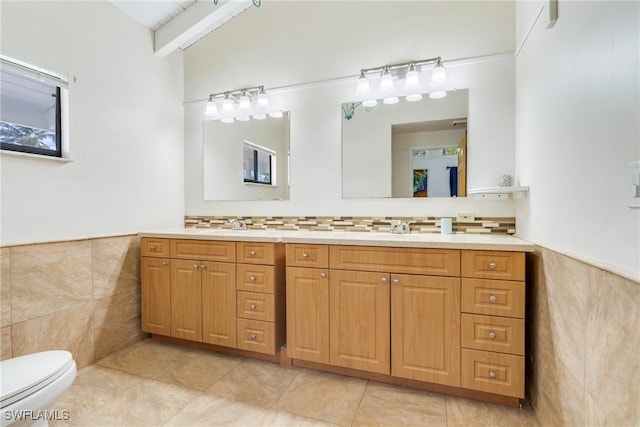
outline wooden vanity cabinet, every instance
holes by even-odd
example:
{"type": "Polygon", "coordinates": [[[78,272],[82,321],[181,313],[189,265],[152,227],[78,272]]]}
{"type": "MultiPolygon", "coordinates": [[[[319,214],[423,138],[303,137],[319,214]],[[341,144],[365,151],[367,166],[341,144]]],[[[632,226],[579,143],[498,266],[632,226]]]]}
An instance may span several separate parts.
{"type": "Polygon", "coordinates": [[[274,355],[285,342],[285,306],[284,245],[272,243],[216,241],[209,240],[149,238],[143,237],[141,241],[142,249],[141,265],[142,269],[142,330],[156,335],[274,355]]]}

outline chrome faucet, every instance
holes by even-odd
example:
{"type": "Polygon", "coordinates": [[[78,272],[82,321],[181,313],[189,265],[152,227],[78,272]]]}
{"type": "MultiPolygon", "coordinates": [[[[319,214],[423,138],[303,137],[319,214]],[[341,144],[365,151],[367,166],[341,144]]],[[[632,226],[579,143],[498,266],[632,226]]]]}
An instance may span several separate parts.
{"type": "Polygon", "coordinates": [[[231,225],[232,230],[247,230],[247,224],[245,220],[231,219],[230,218],[229,222],[231,225]]]}
{"type": "Polygon", "coordinates": [[[410,226],[414,221],[391,220],[390,223],[390,233],[393,234],[410,234],[411,232],[410,226]]]}

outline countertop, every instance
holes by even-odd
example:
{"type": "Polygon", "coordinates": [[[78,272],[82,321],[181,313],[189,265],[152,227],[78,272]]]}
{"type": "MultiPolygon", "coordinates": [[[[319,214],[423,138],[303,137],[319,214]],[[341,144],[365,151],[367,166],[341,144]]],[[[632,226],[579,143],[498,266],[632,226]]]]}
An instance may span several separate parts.
{"type": "Polygon", "coordinates": [[[153,231],[147,231],[139,233],[140,237],[237,241],[271,242],[343,245],[431,248],[516,251],[531,252],[535,251],[535,245],[529,242],[509,235],[495,234],[460,234],[442,235],[438,233],[425,233],[395,234],[375,232],[298,231],[282,230],[240,230],[197,228],[176,228],[153,231]]]}

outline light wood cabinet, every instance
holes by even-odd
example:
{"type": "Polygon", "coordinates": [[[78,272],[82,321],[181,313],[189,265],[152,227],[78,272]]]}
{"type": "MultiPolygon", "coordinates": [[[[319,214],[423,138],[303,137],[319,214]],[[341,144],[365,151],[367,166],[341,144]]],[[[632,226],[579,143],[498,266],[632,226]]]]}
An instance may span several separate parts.
{"type": "Polygon", "coordinates": [[[269,354],[275,356],[285,342],[286,333],[285,300],[284,245],[272,243],[216,241],[191,239],[169,239],[144,237],[141,241],[142,253],[142,294],[143,330],[156,335],[269,354]]]}
{"type": "Polygon", "coordinates": [[[331,245],[287,244],[287,299],[288,355],[300,366],[444,392],[514,405],[524,396],[524,315],[525,309],[524,254],[519,252],[331,245]]]}
{"type": "Polygon", "coordinates": [[[405,378],[453,386],[460,386],[460,278],[454,278],[393,274],[391,278],[391,330],[392,344],[391,349],[392,375],[405,378]]]}
{"type": "Polygon", "coordinates": [[[327,269],[291,267],[287,266],[286,275],[287,350],[287,356],[292,358],[328,364],[330,359],[329,354],[329,274],[327,269]]]}
{"type": "Polygon", "coordinates": [[[202,308],[203,314],[202,319],[203,333],[202,342],[229,347],[236,347],[236,268],[235,264],[225,263],[203,262],[202,275],[202,308]]]}
{"type": "Polygon", "coordinates": [[[162,258],[142,257],[141,262],[141,324],[142,331],[162,335],[171,335],[171,277],[170,260],[162,258]]]}
{"type": "Polygon", "coordinates": [[[390,330],[389,317],[390,303],[389,274],[357,271],[347,271],[331,270],[330,275],[330,298],[329,303],[330,323],[330,361],[332,365],[384,374],[388,374],[390,369],[390,330]]]}

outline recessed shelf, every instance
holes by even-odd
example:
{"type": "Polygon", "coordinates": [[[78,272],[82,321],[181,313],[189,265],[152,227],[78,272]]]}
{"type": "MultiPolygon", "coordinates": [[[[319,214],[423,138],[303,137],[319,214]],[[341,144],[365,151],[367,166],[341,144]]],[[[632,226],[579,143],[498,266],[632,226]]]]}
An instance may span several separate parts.
{"type": "Polygon", "coordinates": [[[509,199],[509,195],[514,199],[522,199],[527,197],[529,189],[529,186],[514,186],[510,187],[489,187],[473,189],[468,190],[468,195],[474,195],[475,199],[480,200],[504,200],[509,199]]]}

